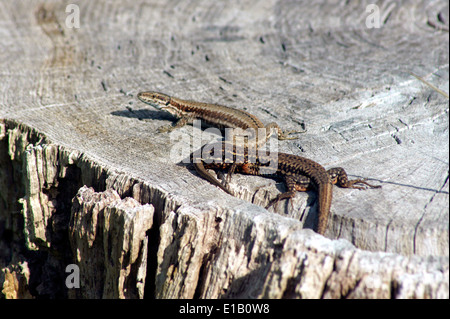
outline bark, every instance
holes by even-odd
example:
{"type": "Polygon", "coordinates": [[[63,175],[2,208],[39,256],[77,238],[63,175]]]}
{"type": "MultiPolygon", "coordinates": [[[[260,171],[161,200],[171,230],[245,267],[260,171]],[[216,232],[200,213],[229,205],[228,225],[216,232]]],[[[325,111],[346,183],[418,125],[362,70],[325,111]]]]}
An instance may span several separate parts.
{"type": "Polygon", "coordinates": [[[1,1],[0,5],[1,60],[0,103],[0,288],[3,297],[99,298],[449,298],[448,84],[448,1],[384,2],[374,7],[366,3],[343,1],[331,4],[291,1],[246,1],[235,4],[195,0],[188,2],[140,1],[73,1],[80,13],[79,28],[71,28],[76,21],[65,1],[1,1]],[[369,182],[382,185],[382,189],[356,190],[335,188],[329,223],[324,237],[313,232],[317,210],[315,191],[297,194],[292,204],[283,202],[268,211],[263,208],[272,197],[285,190],[283,183],[258,177],[234,175],[230,186],[238,196],[234,198],[199,178],[190,167],[179,162],[196,147],[218,135],[189,125],[170,133],[158,133],[158,127],[172,123],[173,117],[138,102],[135,94],[150,89],[185,99],[222,104],[248,111],[267,123],[275,121],[285,130],[308,129],[297,140],[279,141],[278,150],[304,156],[329,167],[343,166],[352,178],[369,178],[369,182]],[[73,287],[77,274],[70,265],[78,268],[80,288],[73,287]],[[419,75],[426,83],[411,75],[419,75]]]}

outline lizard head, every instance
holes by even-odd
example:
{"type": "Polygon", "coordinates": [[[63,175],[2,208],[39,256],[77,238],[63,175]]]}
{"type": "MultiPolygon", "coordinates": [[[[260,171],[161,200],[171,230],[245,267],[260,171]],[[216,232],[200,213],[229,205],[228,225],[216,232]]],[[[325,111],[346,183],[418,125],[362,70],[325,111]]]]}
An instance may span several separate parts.
{"type": "Polygon", "coordinates": [[[140,100],[145,103],[153,106],[159,109],[168,105],[169,104],[171,99],[170,96],[166,95],[162,93],[154,92],[139,92],[137,96],[139,100],[140,100]]]}
{"type": "Polygon", "coordinates": [[[165,94],[156,92],[140,92],[137,96],[139,100],[154,107],[159,110],[164,110],[176,116],[179,116],[180,110],[179,110],[171,104],[171,97],[165,94]]]}

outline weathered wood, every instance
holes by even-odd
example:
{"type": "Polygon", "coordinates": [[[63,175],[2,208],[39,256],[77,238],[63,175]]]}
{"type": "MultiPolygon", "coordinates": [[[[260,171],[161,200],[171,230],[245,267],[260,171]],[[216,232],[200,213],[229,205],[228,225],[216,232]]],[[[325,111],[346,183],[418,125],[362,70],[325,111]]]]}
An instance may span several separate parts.
{"type": "Polygon", "coordinates": [[[0,259],[2,294],[9,297],[47,296],[52,297],[107,297],[138,298],[144,294],[164,298],[197,297],[344,298],[448,298],[449,201],[448,182],[448,98],[409,74],[417,74],[443,91],[448,91],[448,2],[397,2],[380,4],[380,28],[367,28],[368,4],[343,2],[325,5],[293,2],[243,2],[231,5],[219,2],[197,1],[169,3],[157,1],[74,2],[80,10],[80,28],[69,28],[65,1],[11,1],[0,2],[1,61],[0,114],[0,259]],[[234,175],[231,186],[240,198],[231,197],[202,180],[179,161],[186,155],[175,152],[186,140],[218,137],[188,125],[170,134],[157,134],[157,128],[173,119],[136,101],[136,93],[145,90],[156,90],[182,98],[223,104],[247,110],[266,123],[276,121],[284,130],[308,129],[298,140],[279,142],[280,151],[306,156],[328,167],[342,166],[354,177],[367,177],[384,187],[365,191],[334,188],[331,216],[325,238],[305,229],[314,226],[316,209],[314,192],[298,193],[292,206],[282,203],[269,213],[261,207],[285,187],[278,182],[256,177],[234,175]],[[72,290],[65,286],[67,264],[75,263],[84,271],[83,288],[72,290]]]}
{"type": "Polygon", "coordinates": [[[145,233],[152,227],[153,215],[153,205],[141,205],[135,200],[128,197],[122,200],[115,190],[109,189],[102,193],[95,193],[93,189],[84,187],[79,190],[72,207],[72,218],[69,229],[73,252],[77,262],[80,266],[80,273],[84,274],[84,280],[80,282],[80,291],[76,291],[78,296],[92,298],[142,298],[144,294],[144,287],[147,264],[147,255],[148,239],[145,233]]]}

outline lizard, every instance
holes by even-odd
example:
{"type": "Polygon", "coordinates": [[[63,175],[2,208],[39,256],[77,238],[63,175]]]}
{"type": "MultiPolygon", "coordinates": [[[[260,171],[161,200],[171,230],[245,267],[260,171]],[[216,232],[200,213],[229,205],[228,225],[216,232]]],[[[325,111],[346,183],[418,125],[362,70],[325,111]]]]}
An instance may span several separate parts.
{"type": "MultiPolygon", "coordinates": [[[[279,176],[284,178],[288,191],[279,195],[269,203],[267,208],[281,200],[295,196],[295,191],[304,191],[313,186],[319,191],[319,221],[317,231],[322,234],[325,230],[331,205],[332,191],[331,185],[337,183],[340,187],[355,188],[364,188],[353,185],[359,183],[374,187],[363,180],[349,181],[344,168],[333,168],[327,171],[319,164],[303,157],[284,153],[277,153],[277,159],[278,167],[270,169],[264,173],[264,167],[261,163],[262,156],[249,161],[245,146],[240,155],[247,158],[245,163],[239,164],[235,162],[220,164],[209,164],[205,167],[203,162],[204,158],[191,159],[199,175],[231,195],[233,195],[227,186],[219,183],[205,168],[231,168],[227,179],[229,179],[234,171],[246,174],[274,177],[279,176]]],[[[279,140],[296,139],[288,136],[293,133],[300,133],[295,131],[283,132],[276,123],[271,123],[265,126],[257,117],[245,111],[228,107],[221,105],[191,101],[174,98],[162,93],[154,92],[139,92],[138,99],[145,103],[166,111],[179,119],[174,125],[159,128],[159,132],[170,132],[187,124],[197,118],[219,127],[250,129],[256,130],[261,129],[266,129],[266,133],[263,139],[254,138],[258,147],[264,144],[276,129],[279,140]]],[[[238,155],[234,144],[233,156],[238,155]]],[[[224,149],[227,142],[222,143],[224,149]]],[[[263,162],[269,160],[265,158],[263,162]]]]}
{"type": "Polygon", "coordinates": [[[344,188],[364,189],[364,186],[355,186],[355,184],[364,184],[371,188],[378,188],[382,186],[373,186],[362,179],[349,180],[347,174],[344,169],[340,167],[332,168],[327,171],[323,166],[309,159],[296,155],[284,153],[257,154],[249,154],[246,148],[228,144],[225,142],[212,145],[208,144],[204,145],[200,151],[191,154],[191,161],[199,175],[214,185],[231,195],[234,195],[227,186],[221,183],[209,173],[207,169],[229,170],[228,178],[235,172],[251,175],[256,175],[274,178],[281,177],[286,185],[287,191],[280,194],[269,202],[266,209],[283,199],[290,199],[295,196],[296,191],[305,191],[313,187],[318,191],[318,220],[316,232],[323,235],[327,227],[332,198],[332,185],[336,184],[344,188]],[[206,145],[209,145],[209,150],[205,151],[206,145]]]}
{"type": "Polygon", "coordinates": [[[139,100],[160,110],[164,110],[178,118],[178,120],[173,126],[163,126],[159,128],[159,132],[170,132],[191,122],[195,119],[200,119],[208,123],[216,126],[220,128],[239,128],[245,130],[250,129],[257,132],[260,129],[265,129],[265,135],[260,141],[258,136],[249,138],[248,141],[256,140],[258,146],[264,145],[276,129],[277,130],[278,140],[287,140],[296,139],[296,137],[289,137],[290,134],[297,133],[301,133],[304,131],[289,131],[285,132],[280,129],[277,123],[273,122],[265,126],[257,117],[245,111],[221,105],[180,99],[161,93],[149,91],[147,92],[140,92],[137,96],[139,100]]]}

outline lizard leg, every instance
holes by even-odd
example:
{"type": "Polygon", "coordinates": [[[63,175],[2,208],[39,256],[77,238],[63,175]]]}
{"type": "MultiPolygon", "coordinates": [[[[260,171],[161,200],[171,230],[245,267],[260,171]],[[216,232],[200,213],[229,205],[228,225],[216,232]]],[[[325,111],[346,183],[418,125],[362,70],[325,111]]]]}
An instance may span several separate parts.
{"type": "Polygon", "coordinates": [[[235,173],[237,166],[238,165],[234,162],[231,166],[228,171],[228,173],[226,177],[226,183],[229,184],[227,183],[231,182],[231,178],[234,173],[235,173]]]}
{"type": "Polygon", "coordinates": [[[285,183],[288,190],[289,191],[280,194],[276,197],[270,201],[266,208],[267,209],[281,200],[285,199],[289,199],[295,196],[296,190],[296,183],[295,179],[291,176],[285,176],[285,183]]]}
{"type": "Polygon", "coordinates": [[[162,126],[158,128],[158,132],[162,133],[167,132],[171,132],[176,129],[184,126],[187,124],[192,123],[192,122],[195,117],[191,115],[187,115],[182,117],[173,125],[168,125],[162,126]]]}
{"type": "Polygon", "coordinates": [[[229,183],[231,182],[231,178],[233,174],[237,171],[240,171],[238,172],[246,174],[250,175],[254,175],[254,170],[253,172],[252,166],[247,163],[245,164],[239,164],[235,162],[233,162],[229,168],[228,171],[226,178],[223,184],[224,186],[228,188],[229,183]]]}
{"type": "MultiPolygon", "coordinates": [[[[276,129],[278,138],[278,140],[289,140],[298,139],[298,137],[289,137],[289,135],[299,133],[305,133],[306,131],[307,130],[297,131],[282,131],[279,127],[275,122],[273,122],[267,125],[266,124],[266,129],[270,131],[270,132],[274,129],[276,129]]],[[[269,134],[272,135],[272,133],[269,134]]]]}
{"type": "Polygon", "coordinates": [[[337,168],[332,168],[327,171],[331,179],[332,183],[344,188],[363,189],[367,188],[363,186],[355,186],[355,184],[363,184],[371,188],[379,188],[382,186],[378,185],[373,185],[368,183],[365,179],[361,179],[349,180],[347,174],[344,169],[340,167],[335,167],[337,168]]]}

